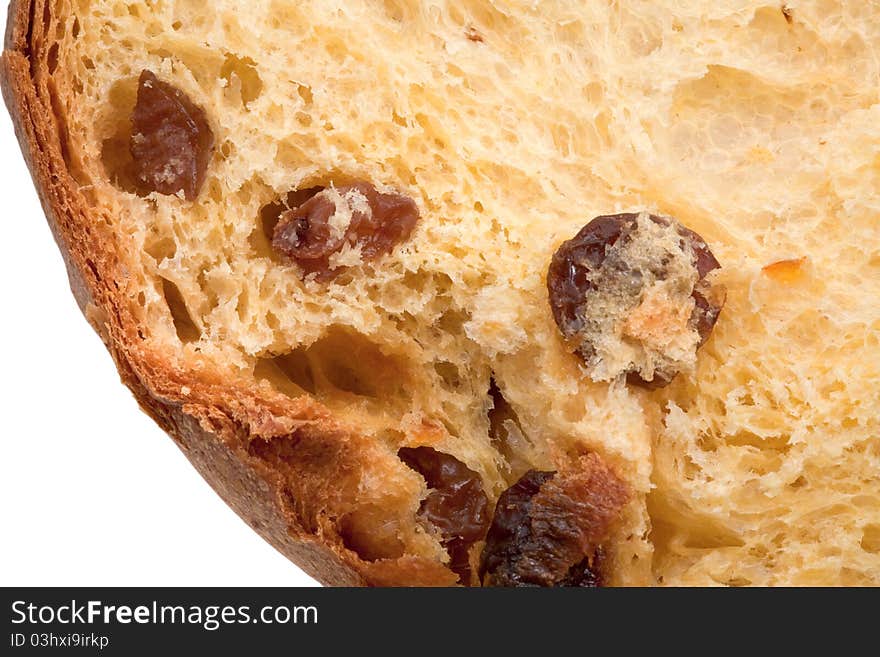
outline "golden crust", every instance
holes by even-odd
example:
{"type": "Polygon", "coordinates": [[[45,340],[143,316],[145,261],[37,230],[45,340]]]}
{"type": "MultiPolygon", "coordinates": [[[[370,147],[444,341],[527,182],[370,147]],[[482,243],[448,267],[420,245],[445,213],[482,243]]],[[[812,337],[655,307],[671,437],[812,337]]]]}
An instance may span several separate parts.
{"type": "Polygon", "coordinates": [[[331,446],[343,442],[351,460],[359,455],[358,437],[341,429],[320,404],[299,399],[293,415],[302,419],[295,430],[286,422],[278,422],[272,406],[258,400],[258,391],[237,384],[211,385],[209,372],[201,380],[185,377],[160,355],[147,349],[138,335],[138,325],[122,299],[118,284],[120,263],[113,240],[101,232],[98,210],[87,202],[70,174],[63,153],[62,137],[45,76],[46,59],[43,36],[49,20],[50,4],[42,0],[11,0],[1,69],[0,82],[17,136],[55,239],[65,260],[72,291],[84,315],[104,341],[125,383],[146,413],[172,437],[196,469],[234,511],[263,538],[319,582],[335,586],[454,585],[456,577],[440,563],[417,557],[370,563],[344,547],[338,536],[328,536],[320,526],[304,527],[302,509],[319,509],[325,502],[322,493],[327,483],[345,480],[344,463],[333,459],[312,463],[289,463],[285,466],[296,471],[300,464],[311,475],[298,482],[296,499],[290,497],[289,479],[278,467],[248,452],[248,446],[255,438],[297,440],[304,432],[311,441],[331,446]],[[187,395],[179,392],[185,384],[187,395]]]}

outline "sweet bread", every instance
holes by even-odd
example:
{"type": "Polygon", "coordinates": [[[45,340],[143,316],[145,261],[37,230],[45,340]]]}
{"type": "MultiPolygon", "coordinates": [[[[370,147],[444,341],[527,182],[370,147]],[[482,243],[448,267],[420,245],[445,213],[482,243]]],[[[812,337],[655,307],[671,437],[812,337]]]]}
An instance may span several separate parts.
{"type": "Polygon", "coordinates": [[[880,583],[880,313],[880,91],[880,5],[868,2],[671,2],[380,1],[12,0],[2,65],[3,93],[80,306],[103,340],[136,398],[233,509],[268,541],[319,581],[335,585],[827,585],[880,583]]]}

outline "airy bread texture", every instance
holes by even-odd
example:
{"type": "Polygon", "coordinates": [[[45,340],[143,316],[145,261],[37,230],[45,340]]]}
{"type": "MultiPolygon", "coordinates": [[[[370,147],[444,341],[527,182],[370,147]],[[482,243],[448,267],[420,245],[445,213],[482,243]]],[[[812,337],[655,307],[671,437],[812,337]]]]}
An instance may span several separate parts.
{"type": "Polygon", "coordinates": [[[401,446],[429,445],[453,455],[480,474],[492,504],[526,467],[554,470],[583,452],[596,452],[627,482],[633,494],[611,539],[612,584],[790,585],[880,584],[880,88],[880,4],[861,0],[518,1],[294,0],[13,1],[3,69],[7,99],[86,314],[101,333],[141,403],[176,437],[196,465],[242,516],[307,570],[327,583],[453,583],[439,539],[414,519],[426,484],[396,456],[401,446]],[[595,216],[626,211],[672,216],[704,238],[723,267],[714,275],[727,289],[727,305],[695,364],[660,391],[591,380],[559,334],[548,305],[545,275],[554,250],[595,216]],[[265,225],[291,191],[360,180],[413,197],[422,216],[412,238],[381,259],[354,266],[329,283],[308,280],[272,252],[265,225]],[[185,92],[207,114],[217,146],[199,197],[136,195],[123,177],[138,76],[145,68],[185,92]],[[515,416],[491,432],[492,380],[515,416]]]}

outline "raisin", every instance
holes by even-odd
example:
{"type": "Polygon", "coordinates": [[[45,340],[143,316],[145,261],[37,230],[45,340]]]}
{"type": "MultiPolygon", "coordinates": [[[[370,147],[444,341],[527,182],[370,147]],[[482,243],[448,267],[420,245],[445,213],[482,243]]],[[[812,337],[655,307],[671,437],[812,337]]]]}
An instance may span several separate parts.
{"type": "Polygon", "coordinates": [[[692,320],[700,337],[700,346],[705,343],[718,319],[723,303],[722,299],[719,303],[713,295],[714,291],[703,280],[699,280],[695,286],[692,296],[695,302],[695,308],[692,316],[692,320]]]}
{"type": "Polygon", "coordinates": [[[583,228],[573,239],[562,244],[553,256],[547,279],[555,321],[566,337],[575,334],[583,328],[584,322],[578,311],[585,294],[597,288],[588,275],[591,271],[600,267],[605,259],[607,248],[614,245],[622,233],[623,215],[597,217],[583,228]]]}
{"type": "Polygon", "coordinates": [[[569,571],[564,578],[555,584],[556,587],[589,588],[599,588],[605,585],[601,575],[602,549],[600,546],[596,551],[592,557],[588,557],[569,569],[569,571]]]}
{"type": "Polygon", "coordinates": [[[264,206],[260,210],[260,220],[263,233],[271,244],[274,234],[275,228],[280,220],[281,215],[290,208],[296,208],[303,204],[317,194],[323,191],[324,187],[312,187],[291,191],[283,198],[264,206]]]}
{"type": "Polygon", "coordinates": [[[213,151],[214,137],[203,110],[195,105],[189,97],[174,86],[160,80],[148,69],[140,74],[136,105],[131,118],[132,128],[129,145],[134,164],[134,171],[138,192],[145,194],[156,192],[172,196],[182,192],[187,200],[194,200],[202,187],[213,151]]]}
{"type": "MultiPolygon", "coordinates": [[[[563,336],[574,344],[574,349],[588,366],[606,366],[625,343],[631,346],[640,342],[625,333],[627,316],[642,304],[651,285],[676,277],[675,285],[688,287],[678,302],[692,298],[692,309],[682,316],[683,330],[694,331],[694,349],[705,343],[717,320],[724,302],[723,287],[709,284],[706,276],[721,266],[704,240],[696,233],[670,218],[645,214],[657,226],[674,229],[678,239],[669,244],[649,244],[639,231],[640,214],[625,213],[597,217],[581,229],[574,238],[563,243],[554,254],[548,270],[547,283],[553,317],[563,336]],[[627,262],[627,254],[639,256],[627,262]],[[685,258],[689,264],[680,267],[685,258]]],[[[679,371],[679,363],[665,361],[661,349],[640,344],[645,353],[652,348],[659,353],[651,359],[661,364],[649,368],[651,376],[643,376],[643,365],[633,362],[624,364],[621,370],[629,382],[654,388],[666,386],[679,371]]],[[[661,303],[644,312],[639,326],[655,326],[666,320],[675,327],[675,313],[684,307],[661,303]]],[[[604,371],[596,380],[606,380],[615,374],[604,371]]]]}
{"type": "Polygon", "coordinates": [[[412,199],[398,193],[380,192],[370,183],[358,182],[351,185],[324,189],[299,205],[282,213],[273,233],[272,246],[279,255],[299,265],[305,275],[315,273],[318,280],[329,281],[346,268],[330,262],[333,255],[341,252],[346,245],[359,248],[361,261],[370,261],[391,252],[395,246],[409,238],[419,218],[418,208],[412,199]]]}
{"type": "Polygon", "coordinates": [[[431,491],[421,504],[419,514],[424,521],[438,530],[443,544],[450,556],[450,568],[459,576],[462,583],[469,584],[471,573],[469,555],[471,546],[484,537],[489,524],[488,499],[483,489],[480,476],[456,458],[426,446],[412,448],[406,447],[399,449],[398,456],[405,464],[422,475],[431,491]]]}
{"type": "Polygon", "coordinates": [[[515,568],[522,555],[523,547],[531,541],[531,529],[529,525],[529,513],[532,499],[538,492],[543,484],[555,475],[555,472],[544,472],[530,469],[512,486],[505,491],[499,498],[481,557],[479,576],[483,584],[487,583],[487,574],[492,578],[491,584],[498,586],[511,586],[528,585],[529,582],[518,573],[515,568]]]}
{"type": "MultiPolygon", "coordinates": [[[[315,195],[296,209],[283,212],[275,229],[273,237],[273,246],[287,257],[300,261],[312,261],[325,258],[341,249],[347,234],[342,231],[334,232],[329,220],[337,211],[334,203],[321,195],[315,195]]],[[[353,215],[351,223],[360,222],[353,215]]]]}
{"type": "Polygon", "coordinates": [[[581,458],[576,472],[562,473],[531,470],[500,496],[481,557],[479,576],[484,585],[501,586],[574,586],[589,587],[601,585],[602,543],[607,539],[611,525],[628,498],[627,488],[596,454],[591,454],[581,458]]]}

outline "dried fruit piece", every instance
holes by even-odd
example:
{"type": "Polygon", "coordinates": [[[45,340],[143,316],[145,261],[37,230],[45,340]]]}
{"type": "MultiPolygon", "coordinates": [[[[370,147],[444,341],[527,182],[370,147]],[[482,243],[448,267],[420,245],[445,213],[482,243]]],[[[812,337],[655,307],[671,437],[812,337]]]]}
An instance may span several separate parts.
{"type": "Polygon", "coordinates": [[[491,525],[481,557],[479,576],[483,585],[508,586],[528,585],[530,578],[524,578],[516,572],[519,562],[524,558],[522,554],[532,540],[529,516],[532,500],[545,482],[551,479],[557,473],[529,470],[499,497],[491,525]]]}
{"type": "Polygon", "coordinates": [[[708,338],[724,303],[724,287],[709,282],[707,275],[721,266],[702,238],[673,219],[647,214],[624,213],[597,217],[580,230],[574,238],[563,243],[553,256],[548,272],[547,282],[552,312],[560,331],[587,365],[590,376],[597,381],[607,381],[625,373],[629,382],[656,388],[668,384],[679,371],[694,368],[697,350],[708,338]]]}
{"type": "Polygon", "coordinates": [[[351,185],[323,189],[300,205],[282,213],[273,233],[272,244],[276,252],[299,265],[305,276],[314,272],[319,280],[330,280],[340,273],[346,266],[372,260],[392,251],[394,247],[409,237],[419,218],[418,208],[413,200],[401,194],[390,192],[380,192],[370,183],[358,182],[351,185]],[[346,245],[351,248],[345,253],[346,245]]]}
{"type": "Polygon", "coordinates": [[[600,545],[592,557],[587,557],[582,561],[571,568],[565,578],[553,586],[557,587],[599,588],[605,585],[602,575],[602,566],[604,553],[600,545]]]}
{"type": "Polygon", "coordinates": [[[195,105],[188,96],[174,86],[160,80],[148,69],[140,74],[136,105],[131,118],[132,128],[129,144],[138,191],[144,194],[155,192],[172,196],[182,192],[187,200],[195,200],[204,182],[208,164],[212,156],[214,139],[204,111],[195,105]]]}
{"type": "Polygon", "coordinates": [[[484,585],[501,586],[597,586],[601,584],[601,545],[607,539],[610,527],[629,497],[626,486],[594,453],[580,458],[576,469],[566,473],[544,472],[531,470],[500,496],[482,554],[479,576],[484,585]]]}
{"type": "Polygon", "coordinates": [[[424,521],[438,530],[443,543],[450,555],[450,567],[460,578],[462,583],[469,584],[471,570],[469,560],[470,547],[484,536],[489,524],[488,501],[479,475],[455,457],[426,446],[401,448],[398,453],[399,458],[408,466],[422,475],[431,491],[421,504],[419,514],[424,521]]]}
{"type": "Polygon", "coordinates": [[[805,267],[807,260],[806,256],[796,259],[788,259],[777,261],[762,267],[762,273],[778,283],[787,284],[796,283],[804,277],[805,267]]]}

